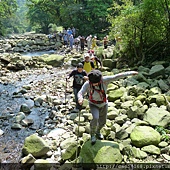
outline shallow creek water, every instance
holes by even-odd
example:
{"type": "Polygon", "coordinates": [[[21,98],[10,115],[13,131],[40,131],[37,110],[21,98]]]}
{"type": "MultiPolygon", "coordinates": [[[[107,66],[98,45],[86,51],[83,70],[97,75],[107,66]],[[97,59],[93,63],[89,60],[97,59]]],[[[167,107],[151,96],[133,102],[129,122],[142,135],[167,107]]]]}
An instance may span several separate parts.
{"type": "Polygon", "coordinates": [[[33,107],[29,116],[29,118],[34,118],[34,123],[36,127],[32,128],[25,127],[19,130],[13,129],[11,127],[15,116],[20,110],[20,105],[26,103],[29,107],[34,106],[33,97],[37,95],[55,95],[58,93],[63,93],[64,89],[59,89],[59,92],[54,86],[54,82],[57,82],[63,79],[63,81],[67,73],[72,70],[72,67],[66,69],[62,68],[54,68],[45,72],[40,69],[29,71],[24,70],[17,72],[11,72],[4,76],[6,80],[2,81],[2,78],[0,81],[0,130],[4,131],[3,135],[0,135],[0,163],[6,163],[4,162],[15,163],[20,161],[22,148],[25,138],[30,135],[36,132],[36,129],[41,128],[41,123],[49,113],[48,107],[33,107]],[[28,98],[22,95],[13,95],[14,93],[19,91],[24,85],[30,85],[35,88],[28,94],[28,98]]]}

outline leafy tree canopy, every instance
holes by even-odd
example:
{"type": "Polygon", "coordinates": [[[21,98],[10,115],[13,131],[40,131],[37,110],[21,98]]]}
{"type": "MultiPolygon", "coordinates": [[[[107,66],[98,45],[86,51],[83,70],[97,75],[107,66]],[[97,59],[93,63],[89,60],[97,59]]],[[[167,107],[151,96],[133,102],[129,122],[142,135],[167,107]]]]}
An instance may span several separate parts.
{"type": "Polygon", "coordinates": [[[170,17],[169,13],[170,9],[169,10],[170,0],[144,0],[142,1],[138,0],[134,1],[128,0],[122,0],[121,4],[117,2],[113,3],[113,5],[110,9],[112,12],[109,18],[111,25],[112,23],[110,35],[112,38],[117,37],[121,37],[121,42],[122,52],[128,56],[125,57],[133,60],[133,63],[138,61],[142,62],[146,59],[148,60],[153,59],[153,57],[149,57],[154,55],[154,59],[156,58],[165,57],[169,52],[169,33],[170,17]]]}
{"type": "MultiPolygon", "coordinates": [[[[51,23],[55,24],[59,26],[61,25],[67,28],[73,26],[79,30],[79,34],[87,35],[91,33],[94,34],[101,33],[102,31],[106,31],[110,25],[108,21],[107,20],[108,10],[107,12],[108,7],[112,4],[112,0],[107,0],[104,2],[101,0],[94,1],[88,0],[78,0],[80,1],[72,0],[55,0],[51,1],[47,0],[27,0],[29,9],[28,16],[28,17],[31,21],[32,26],[33,25],[46,26],[51,23]]],[[[47,27],[46,30],[47,32],[47,27]]]]}
{"type": "Polygon", "coordinates": [[[5,33],[6,25],[5,26],[6,22],[5,21],[12,17],[13,17],[14,14],[17,9],[17,5],[16,0],[1,0],[0,3],[0,29],[1,27],[0,32],[0,34],[3,35],[5,33]]]}

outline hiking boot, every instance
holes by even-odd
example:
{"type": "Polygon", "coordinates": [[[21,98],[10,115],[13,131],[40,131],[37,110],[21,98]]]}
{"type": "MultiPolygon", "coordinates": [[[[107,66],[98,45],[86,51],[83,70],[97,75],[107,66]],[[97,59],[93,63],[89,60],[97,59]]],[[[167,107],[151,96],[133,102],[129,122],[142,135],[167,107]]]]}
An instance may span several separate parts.
{"type": "Polygon", "coordinates": [[[70,111],[73,113],[78,113],[79,111],[79,109],[75,108],[74,109],[70,111]]]}
{"type": "Polygon", "coordinates": [[[96,137],[101,140],[103,140],[104,136],[100,133],[96,133],[96,137]]]}
{"type": "Polygon", "coordinates": [[[100,125],[97,129],[96,133],[96,137],[101,140],[105,137],[100,133],[100,129],[101,130],[103,126],[101,128],[100,125]]]}
{"type": "Polygon", "coordinates": [[[92,137],[91,135],[91,143],[93,146],[96,142],[96,138],[94,134],[92,137]]]}
{"type": "Polygon", "coordinates": [[[93,146],[96,142],[96,135],[95,137],[96,131],[96,127],[92,127],[90,128],[91,134],[91,143],[93,146]]]}

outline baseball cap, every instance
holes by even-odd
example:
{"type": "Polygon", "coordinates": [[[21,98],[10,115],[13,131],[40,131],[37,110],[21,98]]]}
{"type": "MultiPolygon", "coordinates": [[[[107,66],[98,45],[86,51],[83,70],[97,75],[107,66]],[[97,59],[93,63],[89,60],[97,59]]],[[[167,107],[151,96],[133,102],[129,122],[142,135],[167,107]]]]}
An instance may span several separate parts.
{"type": "Polygon", "coordinates": [[[77,68],[83,68],[83,64],[82,63],[78,63],[77,66],[77,68]]]}
{"type": "Polygon", "coordinates": [[[89,53],[85,53],[84,56],[84,58],[90,57],[89,53]]]}

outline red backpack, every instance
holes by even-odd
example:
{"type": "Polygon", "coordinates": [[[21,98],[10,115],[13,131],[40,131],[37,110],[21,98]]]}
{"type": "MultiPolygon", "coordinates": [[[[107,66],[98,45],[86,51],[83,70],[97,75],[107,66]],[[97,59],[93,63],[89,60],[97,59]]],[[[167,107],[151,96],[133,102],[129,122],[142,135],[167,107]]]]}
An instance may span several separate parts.
{"type": "Polygon", "coordinates": [[[107,100],[105,92],[103,87],[103,83],[101,80],[99,86],[100,90],[94,88],[94,87],[91,82],[89,82],[90,84],[90,89],[89,100],[93,103],[98,104],[105,103],[107,100]],[[94,92],[94,91],[98,92],[100,96],[100,97],[102,100],[103,101],[99,101],[93,100],[93,96],[92,96],[94,92]]]}

